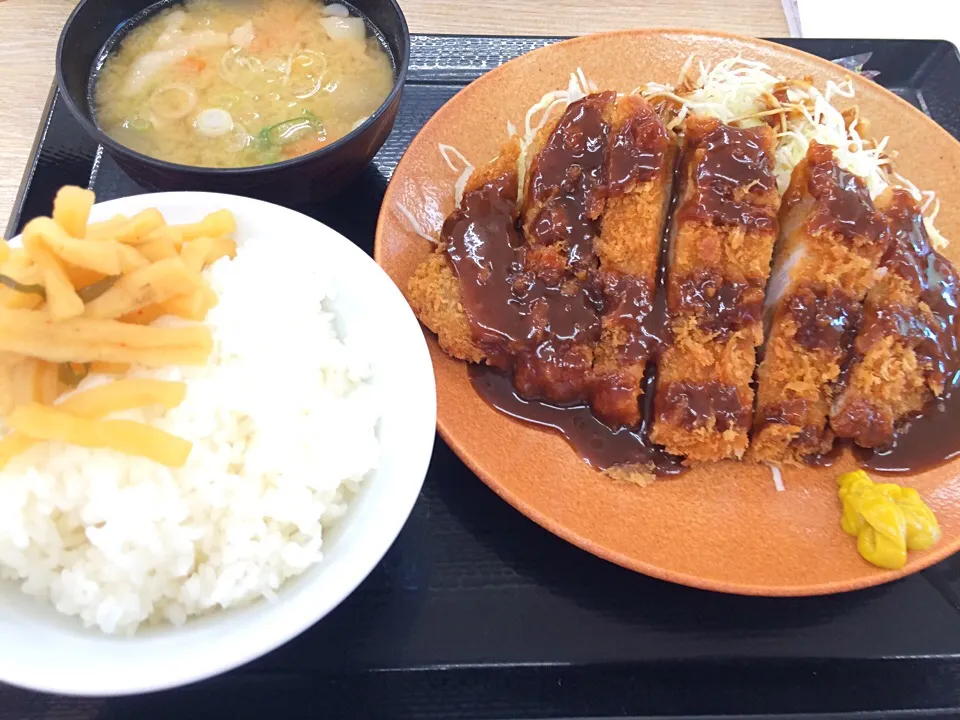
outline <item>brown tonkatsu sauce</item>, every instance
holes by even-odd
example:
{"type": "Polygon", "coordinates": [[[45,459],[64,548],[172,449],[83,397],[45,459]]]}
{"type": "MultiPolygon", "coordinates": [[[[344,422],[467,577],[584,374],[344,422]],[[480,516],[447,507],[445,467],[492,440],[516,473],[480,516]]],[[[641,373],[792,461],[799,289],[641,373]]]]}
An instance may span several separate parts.
{"type": "MultiPolygon", "coordinates": [[[[662,257],[655,288],[643,279],[601,269],[594,247],[605,202],[661,172],[669,146],[662,123],[640,113],[613,129],[608,119],[616,96],[603,92],[571,104],[530,167],[529,199],[535,213],[522,219],[516,205],[518,175],[511,171],[466,193],[459,208],[445,221],[442,234],[448,260],[457,275],[473,338],[486,356],[488,366],[470,366],[470,378],[481,397],[507,415],[558,431],[593,467],[641,466],[662,475],[682,472],[680,461],[649,441],[648,426],[653,420],[653,367],[640,379],[643,368],[669,341],[662,257]],[[614,329],[616,361],[602,366],[630,368],[599,371],[595,356],[602,334],[614,329]],[[643,409],[636,406],[641,383],[643,409]]],[[[860,319],[860,303],[842,291],[803,286],[782,302],[797,324],[796,343],[806,348],[849,353],[854,332],[908,336],[934,379],[949,385],[942,399],[903,428],[891,448],[857,453],[863,466],[881,472],[914,471],[935,465],[960,453],[960,434],[953,431],[960,414],[960,392],[953,392],[960,356],[957,339],[958,275],[949,263],[930,248],[918,210],[906,202],[881,215],[874,207],[863,181],[839,168],[832,156],[817,159],[813,152],[806,179],[819,207],[807,221],[809,232],[832,231],[853,242],[889,243],[881,265],[909,279],[922,303],[910,308],[888,305],[860,319]]],[[[772,164],[754,132],[720,125],[698,139],[697,165],[689,171],[694,193],[677,211],[711,223],[776,229],[777,215],[751,194],[775,188],[772,164]]],[[[761,321],[765,288],[758,282],[728,280],[706,270],[671,287],[671,305],[694,311],[703,330],[725,336],[761,321]]],[[[718,430],[749,427],[752,410],[732,387],[716,382],[682,382],[665,387],[663,409],[680,426],[696,429],[712,418],[718,430]]],[[[794,442],[811,464],[830,465],[836,453],[818,454],[829,447],[830,429],[808,424],[807,402],[798,399],[770,409],[756,427],[782,422],[802,428],[794,442]]]]}
{"type": "Polygon", "coordinates": [[[564,262],[561,266],[564,270],[568,261],[572,267],[585,268],[590,266],[594,261],[593,244],[599,233],[599,225],[597,221],[590,218],[587,212],[582,189],[578,188],[571,191],[567,191],[548,201],[530,225],[529,232],[531,244],[544,246],[557,245],[566,247],[566,256],[556,256],[564,262]]]}
{"type": "MultiPolygon", "coordinates": [[[[745,379],[737,385],[723,369],[702,370],[703,357],[717,357],[732,335],[747,331],[727,352],[731,358],[739,347],[752,357],[754,337],[759,340],[767,273],[758,270],[755,277],[744,276],[750,256],[772,246],[777,226],[777,203],[771,133],[766,129],[740,129],[710,118],[692,118],[685,126],[686,139],[679,176],[681,186],[670,239],[681,258],[669,269],[668,294],[671,325],[683,334],[684,340],[676,352],[668,352],[667,360],[692,369],[686,373],[664,373],[666,379],[657,390],[657,435],[678,442],[691,442],[691,435],[724,445],[716,436],[733,430],[745,445],[753,409],[752,393],[745,379]],[[739,242],[751,249],[739,254],[733,249],[739,242]],[[693,326],[707,334],[687,335],[693,326]]],[[[743,453],[731,445],[722,453],[743,453]]]]}
{"type": "Polygon", "coordinates": [[[657,288],[649,288],[646,282],[640,279],[613,272],[606,273],[600,272],[594,278],[600,288],[606,309],[605,318],[609,326],[616,325],[624,331],[626,339],[620,350],[620,359],[631,364],[653,358],[667,338],[667,332],[662,285],[657,288]]]}
{"type": "Polygon", "coordinates": [[[539,212],[528,226],[531,245],[563,245],[566,255],[564,264],[577,269],[588,269],[595,263],[593,244],[599,233],[598,219],[603,207],[610,127],[603,117],[604,109],[615,99],[613,92],[590,96],[570,105],[554,131],[531,165],[530,190],[533,203],[543,203],[539,212]]]}
{"type": "MultiPolygon", "coordinates": [[[[544,413],[591,417],[594,436],[605,427],[612,448],[633,448],[619,462],[656,466],[655,453],[623,427],[636,427],[642,420],[637,400],[642,378],[627,370],[594,370],[593,357],[603,327],[619,329],[618,361],[642,367],[659,346],[664,314],[654,312],[654,291],[644,279],[600,269],[593,245],[600,232],[599,219],[606,199],[626,192],[633,183],[645,181],[661,170],[667,151],[667,133],[652,112],[633,115],[614,133],[605,117],[615,99],[614,93],[601,93],[571,104],[531,165],[529,201],[536,211],[526,222],[526,244],[515,204],[517,179],[513,173],[466,193],[459,209],[447,220],[442,231],[448,258],[465,289],[461,295],[474,339],[487,357],[487,363],[502,373],[513,401],[504,411],[542,425],[544,413]]],[[[576,447],[582,446],[584,436],[557,420],[553,422],[576,447]]]]}
{"type": "Polygon", "coordinates": [[[860,303],[841,290],[804,287],[799,289],[786,301],[788,310],[797,325],[795,338],[797,343],[809,350],[825,349],[837,351],[845,355],[848,351],[859,323],[860,315],[860,303]]]}
{"type": "Polygon", "coordinates": [[[844,449],[850,444],[846,441],[837,441],[830,449],[825,452],[807,455],[803,459],[804,464],[810,467],[823,468],[830,468],[842,457],[844,449]]]}
{"type": "MultiPolygon", "coordinates": [[[[842,169],[836,161],[833,148],[812,142],[804,168],[797,170],[807,187],[791,186],[784,199],[784,212],[808,195],[812,198],[812,206],[805,221],[805,231],[810,234],[837,233],[848,242],[873,246],[886,241],[884,218],[877,210],[862,179],[842,169]]],[[[841,287],[828,287],[812,281],[798,287],[780,301],[777,312],[794,323],[795,331],[792,341],[802,348],[843,367],[848,364],[855,336],[860,325],[862,314],[861,298],[841,287]]],[[[764,409],[754,428],[755,437],[771,424],[791,425],[801,429],[790,441],[790,447],[807,456],[804,460],[809,464],[822,464],[829,457],[834,435],[820,409],[815,409],[803,398],[789,398],[764,409]]],[[[832,393],[840,389],[835,384],[832,393]]]]}
{"type": "MultiPolygon", "coordinates": [[[[639,466],[651,470],[658,476],[677,475],[685,470],[679,459],[665,453],[662,448],[650,443],[646,418],[652,417],[652,408],[646,408],[640,426],[634,429],[624,428],[615,431],[600,421],[587,405],[581,404],[565,407],[524,399],[517,392],[508,375],[484,365],[470,365],[469,372],[472,384],[480,396],[498,410],[517,419],[555,430],[561,434],[589,465],[599,470],[604,470],[617,466],[639,466]]],[[[652,398],[652,393],[647,393],[646,398],[652,398]]]]}
{"type": "Polygon", "coordinates": [[[530,183],[532,199],[539,202],[549,201],[559,189],[578,196],[590,217],[596,218],[602,208],[602,199],[606,182],[605,176],[610,130],[610,124],[603,118],[604,110],[616,97],[611,91],[588,96],[570,105],[561,119],[557,127],[532,163],[530,183]]]}
{"type": "Polygon", "coordinates": [[[834,156],[833,148],[813,142],[808,157],[808,188],[810,195],[818,201],[817,210],[808,220],[807,228],[811,233],[828,232],[838,233],[848,240],[859,238],[872,242],[881,241],[884,230],[884,222],[875,208],[863,179],[840,167],[834,156]]]}
{"type": "Polygon", "coordinates": [[[808,424],[808,416],[810,412],[810,404],[805,398],[790,398],[770,407],[766,408],[762,416],[757,419],[754,426],[754,434],[758,433],[769,425],[788,425],[799,427],[800,431],[791,442],[792,446],[808,453],[808,458],[818,457],[822,450],[823,438],[823,429],[817,426],[808,424]]]}
{"type": "Polygon", "coordinates": [[[757,280],[745,281],[735,281],[724,279],[718,271],[713,269],[700,269],[692,276],[681,281],[675,290],[679,298],[673,303],[682,312],[692,312],[697,315],[699,327],[706,331],[725,337],[761,320],[763,308],[766,283],[757,280]]]}
{"type": "MultiPolygon", "coordinates": [[[[861,181],[833,173],[831,182],[842,187],[830,197],[846,196],[833,210],[839,219],[849,221],[829,228],[848,237],[858,236],[887,243],[880,267],[909,281],[917,302],[909,304],[869,300],[863,308],[843,291],[802,288],[785,302],[797,323],[796,341],[805,348],[832,350],[845,357],[853,346],[855,358],[885,336],[898,336],[912,346],[929,382],[936,386],[948,385],[944,394],[921,413],[910,417],[895,430],[863,404],[851,408],[859,425],[858,442],[879,445],[893,436],[893,443],[875,449],[853,448],[861,467],[886,473],[915,472],[939,465],[960,453],[960,437],[955,424],[960,418],[960,393],[954,392],[960,363],[957,333],[957,310],[960,299],[960,280],[951,264],[931,248],[917,203],[904,191],[896,191],[888,209],[881,215],[877,214],[861,181]]],[[[763,423],[783,422],[804,427],[793,443],[799,447],[813,447],[828,431],[804,426],[805,404],[799,400],[770,413],[763,423]]],[[[815,466],[829,466],[846,444],[842,442],[824,454],[813,454],[805,460],[815,466]]],[[[835,393],[841,393],[845,380],[841,378],[835,393]]]]}
{"type": "MultiPolygon", "coordinates": [[[[806,222],[810,233],[831,232],[839,234],[849,240],[860,239],[870,243],[885,241],[885,227],[882,216],[877,212],[863,179],[839,167],[832,148],[814,143],[808,155],[807,189],[816,202],[814,210],[806,222]]],[[[860,301],[839,289],[806,286],[800,288],[783,302],[797,324],[796,341],[809,350],[834,350],[846,356],[860,320],[860,301]]]]}
{"type": "Polygon", "coordinates": [[[714,419],[718,432],[723,432],[729,429],[748,427],[753,405],[744,405],[735,387],[714,381],[702,383],[675,382],[666,387],[661,405],[660,417],[665,421],[688,429],[694,429],[706,425],[709,419],[714,419]]]}
{"type": "MultiPolygon", "coordinates": [[[[897,334],[913,346],[929,381],[939,387],[945,386],[943,394],[919,414],[908,419],[898,428],[891,446],[870,450],[856,447],[855,453],[862,466],[879,472],[915,472],[934,467],[960,454],[960,392],[957,388],[960,368],[958,349],[958,306],[960,302],[960,284],[957,273],[950,263],[932,248],[915,201],[904,191],[896,191],[886,215],[888,221],[889,245],[882,261],[883,267],[908,281],[917,295],[918,305],[909,307],[877,303],[868,309],[858,342],[867,348],[884,335],[897,334]]],[[[863,418],[868,425],[871,418],[863,418]]]]}
{"type": "Polygon", "coordinates": [[[549,285],[526,267],[527,247],[523,245],[515,202],[517,181],[515,173],[509,173],[465,195],[459,209],[448,218],[443,227],[442,236],[447,248],[447,255],[461,282],[463,300],[475,340],[488,357],[488,363],[505,370],[513,370],[515,361],[521,370],[525,394],[532,396],[545,394],[557,401],[566,401],[581,394],[590,365],[574,347],[578,343],[596,342],[600,329],[599,298],[588,292],[569,292],[569,288],[549,285]],[[557,386],[555,396],[546,386],[551,379],[557,386]]]}
{"type": "Polygon", "coordinates": [[[929,313],[918,307],[887,306],[877,307],[865,318],[862,332],[865,344],[871,344],[878,337],[889,334],[899,335],[913,344],[919,358],[926,364],[929,375],[936,384],[943,384],[960,365],[957,331],[958,302],[960,298],[960,282],[956,271],[950,263],[932,248],[924,228],[922,216],[911,197],[904,191],[897,191],[887,212],[890,241],[881,265],[889,271],[907,280],[929,313]]]}
{"type": "Polygon", "coordinates": [[[653,112],[631,117],[616,134],[610,146],[606,170],[606,185],[608,197],[613,197],[625,191],[632,183],[648,181],[661,171],[668,147],[668,139],[662,123],[653,112]]]}
{"type": "Polygon", "coordinates": [[[512,173],[500,177],[478,189],[465,194],[459,208],[446,219],[441,232],[449,259],[459,278],[464,305],[469,316],[475,340],[485,350],[523,337],[528,333],[527,308],[517,308],[516,312],[504,313],[503,308],[514,301],[512,276],[522,268],[522,237],[516,226],[517,214],[515,203],[517,188],[517,174],[512,173]]]}
{"type": "Polygon", "coordinates": [[[689,179],[692,184],[693,195],[679,210],[678,216],[699,219],[720,224],[767,229],[776,227],[777,208],[755,202],[754,193],[767,193],[777,185],[773,172],[774,162],[762,145],[757,131],[719,124],[716,128],[699,139],[693,157],[697,160],[689,179]]]}
{"type": "Polygon", "coordinates": [[[871,449],[854,446],[854,454],[860,466],[866,469],[885,474],[914,473],[930,469],[956,458],[960,453],[960,393],[957,387],[960,379],[954,377],[945,394],[925,408],[923,412],[907,421],[899,430],[892,445],[886,448],[871,449]]]}

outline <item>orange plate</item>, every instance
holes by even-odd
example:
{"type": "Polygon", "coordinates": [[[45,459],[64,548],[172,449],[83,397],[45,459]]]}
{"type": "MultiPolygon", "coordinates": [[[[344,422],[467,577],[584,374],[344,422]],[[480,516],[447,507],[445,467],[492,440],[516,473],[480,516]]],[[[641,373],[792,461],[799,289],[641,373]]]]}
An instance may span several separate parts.
{"type": "MultiPolygon", "coordinates": [[[[438,427],[444,439],[479,477],[509,503],[548,530],[596,555],[640,572],[674,582],[717,591],[771,596],[827,594],[877,585],[922,569],[960,549],[960,461],[904,480],[915,486],[936,512],[944,535],[932,551],[911,554],[907,567],[898,573],[877,569],[859,558],[853,539],[842,533],[834,476],[854,466],[849,456],[830,469],[786,469],[783,474],[786,492],[776,492],[768,467],[731,461],[699,467],[678,478],[662,480],[644,488],[610,481],[586,465],[561,437],[511,419],[490,408],[471,387],[465,364],[447,357],[428,333],[438,389],[438,427]]],[[[453,209],[454,174],[441,157],[437,144],[453,145],[477,167],[496,156],[507,139],[508,120],[522,132],[525,113],[545,92],[567,86],[570,73],[578,67],[601,89],[628,91],[647,81],[674,82],[685,59],[692,53],[710,63],[738,54],[768,63],[777,73],[797,77],[811,75],[821,90],[828,79],[840,81],[847,75],[841,68],[811,55],[757,39],[697,31],[637,30],[577,38],[540,49],[493,70],[457,94],[422,129],[397,167],[383,203],[376,238],[376,259],[404,291],[411,273],[431,249],[397,207],[402,202],[429,234],[436,236],[445,216],[453,209]]],[[[890,148],[899,151],[898,170],[921,188],[935,190],[943,203],[937,226],[956,241],[946,252],[955,265],[960,257],[960,145],[922,113],[872,82],[855,77],[856,100],[877,137],[891,136],[890,148]]]]}

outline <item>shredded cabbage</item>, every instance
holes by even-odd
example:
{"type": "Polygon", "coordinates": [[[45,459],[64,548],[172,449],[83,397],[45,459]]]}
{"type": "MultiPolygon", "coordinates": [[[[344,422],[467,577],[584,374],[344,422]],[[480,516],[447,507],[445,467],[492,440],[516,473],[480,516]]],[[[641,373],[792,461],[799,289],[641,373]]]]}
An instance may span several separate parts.
{"type": "MultiPolygon", "coordinates": [[[[871,196],[875,198],[892,186],[908,190],[921,203],[925,227],[934,247],[943,249],[949,242],[934,226],[940,203],[931,191],[921,191],[911,182],[894,171],[886,149],[888,137],[878,141],[860,136],[856,106],[844,113],[832,104],[834,98],[853,99],[856,95],[850,78],[838,83],[828,80],[822,92],[807,80],[785,78],[776,74],[764,63],[739,57],[726,58],[711,67],[691,54],[682,66],[676,84],[648,83],[630,91],[653,101],[669,101],[674,107],[666,120],[668,129],[677,129],[689,115],[706,115],[742,127],[755,127],[776,116],[777,143],[775,153],[775,171],[780,192],[786,192],[794,167],[805,157],[810,144],[815,141],[833,147],[839,165],[864,179],[871,196]]],[[[572,72],[566,89],[548,92],[526,112],[522,129],[507,121],[507,137],[519,136],[518,175],[518,206],[522,205],[525,182],[529,166],[528,150],[537,134],[555,113],[598,89],[579,67],[572,72]]],[[[454,147],[440,143],[439,150],[450,169],[459,174],[455,184],[455,200],[458,206],[474,166],[454,147]],[[461,162],[460,168],[451,159],[451,155],[461,162]]],[[[428,237],[405,208],[401,208],[420,236],[428,237]]]]}
{"type": "Polygon", "coordinates": [[[427,234],[419,222],[408,208],[403,203],[397,203],[397,207],[406,218],[410,224],[411,227],[417,235],[426,240],[432,244],[438,244],[438,239],[427,234]]]}
{"type": "Polygon", "coordinates": [[[465,156],[453,146],[440,143],[438,147],[439,152],[450,169],[454,172],[460,173],[455,183],[455,203],[458,207],[462,200],[465,187],[475,168],[465,156]],[[451,155],[457,158],[462,164],[462,168],[458,168],[456,164],[451,160],[451,155]]]}
{"type": "MultiPolygon", "coordinates": [[[[713,116],[725,123],[746,127],[759,125],[771,116],[776,116],[778,129],[775,157],[775,170],[780,191],[786,191],[793,169],[804,158],[812,141],[832,146],[839,165],[864,179],[871,196],[875,198],[890,186],[905,188],[918,200],[933,194],[922,191],[892,170],[890,158],[885,152],[888,137],[878,141],[862,137],[858,129],[859,118],[854,107],[851,119],[833,105],[834,98],[853,99],[856,95],[850,78],[838,83],[828,80],[822,92],[806,80],[790,79],[775,75],[766,64],[737,57],[729,58],[710,66],[690,56],[682,68],[676,85],[650,83],[635,90],[650,100],[670,100],[677,106],[667,124],[672,129],[678,127],[689,114],[713,116]]],[[[944,247],[948,242],[934,227],[936,205],[933,212],[925,217],[925,225],[934,247],[944,247]]],[[[929,199],[924,206],[924,211],[932,204],[929,199]]]]}
{"type": "Polygon", "coordinates": [[[771,470],[774,487],[777,492],[784,492],[786,488],[783,482],[781,471],[779,467],[771,463],[766,463],[771,470]]]}

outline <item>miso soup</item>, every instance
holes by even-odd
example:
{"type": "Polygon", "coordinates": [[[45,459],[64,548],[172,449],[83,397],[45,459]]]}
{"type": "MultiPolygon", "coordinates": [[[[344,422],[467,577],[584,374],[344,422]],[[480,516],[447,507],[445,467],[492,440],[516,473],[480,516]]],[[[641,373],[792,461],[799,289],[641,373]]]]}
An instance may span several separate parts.
{"type": "Polygon", "coordinates": [[[320,149],[349,133],[378,109],[393,88],[394,70],[390,56],[362,19],[351,14],[346,6],[311,0],[189,0],[164,10],[129,32],[107,58],[93,84],[96,121],[108,135],[125,146],[155,158],[186,165],[221,168],[255,166],[289,159],[320,149]]]}

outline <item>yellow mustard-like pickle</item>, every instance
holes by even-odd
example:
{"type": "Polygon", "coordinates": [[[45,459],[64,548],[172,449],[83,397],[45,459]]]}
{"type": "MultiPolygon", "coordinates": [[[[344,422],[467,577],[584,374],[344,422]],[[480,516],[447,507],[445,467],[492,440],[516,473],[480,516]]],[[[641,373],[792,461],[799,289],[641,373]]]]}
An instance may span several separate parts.
{"type": "Polygon", "coordinates": [[[864,559],[882,568],[899,569],[906,565],[907,550],[924,550],[933,546],[940,538],[941,532],[933,512],[923,501],[916,490],[891,483],[875,483],[865,471],[857,470],[838,476],[839,496],[842,506],[841,528],[847,533],[857,538],[858,550],[864,559]]]}

